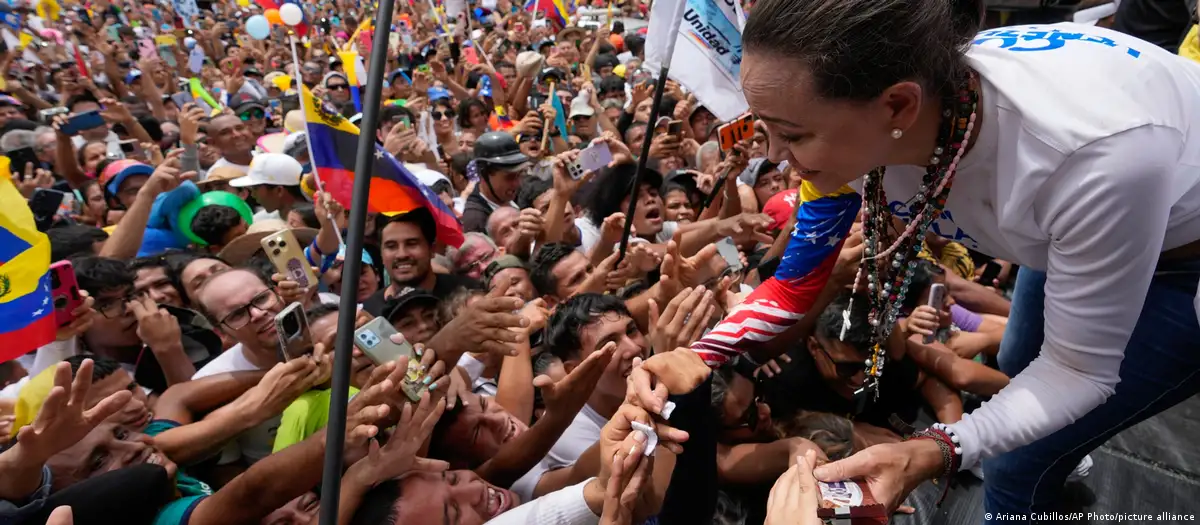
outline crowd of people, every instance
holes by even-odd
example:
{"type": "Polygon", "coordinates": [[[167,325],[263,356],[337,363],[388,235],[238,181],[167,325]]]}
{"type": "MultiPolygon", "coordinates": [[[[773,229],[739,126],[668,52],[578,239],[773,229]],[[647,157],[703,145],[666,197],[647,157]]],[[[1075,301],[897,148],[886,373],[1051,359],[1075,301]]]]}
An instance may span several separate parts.
{"type": "MultiPolygon", "coordinates": [[[[881,343],[860,263],[879,235],[865,204],[844,239],[836,236],[811,305],[780,337],[754,339],[764,326],[745,327],[756,350],[715,364],[692,348],[724,320],[736,316],[789,265],[792,243],[805,242],[796,213],[815,193],[812,166],[777,160],[796,139],[756,118],[753,135],[723,149],[717,134],[722,123],[688,88],[670,80],[651,123],[655,72],[644,68],[648,5],[621,1],[592,24],[567,25],[507,0],[483,2],[456,18],[430,2],[398,2],[392,28],[370,28],[375,6],[342,0],[303,5],[310,29],[292,57],[287,25],[275,23],[266,38],[251,37],[244,21],[266,9],[244,2],[202,2],[184,30],[174,5],[98,0],[86,6],[11,5],[23,47],[8,47],[0,58],[0,149],[9,157],[12,180],[50,241],[52,263],[68,262],[80,299],[62,318],[54,341],[0,365],[0,523],[316,524],[321,494],[340,490],[338,523],[579,524],[819,523],[817,507],[831,507],[812,470],[881,444],[901,443],[932,423],[952,425],[1011,384],[999,361],[1019,265],[975,251],[969,234],[931,228],[915,242],[890,335],[881,343]],[[377,143],[460,220],[463,241],[449,244],[432,204],[402,213],[368,213],[358,282],[343,283],[349,207],[318,179],[302,103],[306,93],[351,123],[378,109],[377,143]],[[343,315],[361,329],[380,319],[394,332],[388,342],[413,351],[390,360],[353,347],[341,486],[321,486],[335,339],[343,315]],[[391,30],[381,108],[363,109],[357,84],[368,76],[340,52],[355,46],[366,57],[370,32],[391,30]],[[295,240],[317,281],[305,283],[305,268],[281,268],[262,243],[271,238],[295,240]],[[277,317],[302,310],[308,347],[292,353],[277,317]],[[599,169],[575,172],[583,149],[605,146],[612,160],[599,169]],[[357,312],[338,309],[344,292],[352,291],[357,312]],[[638,159],[649,134],[648,159],[638,159]]],[[[762,0],[745,11],[787,8],[787,0],[762,0]]],[[[907,234],[902,223],[882,236],[901,242],[907,234]]],[[[1066,466],[1085,476],[1091,459],[1066,466]]],[[[887,502],[886,515],[913,511],[887,502]]]]}

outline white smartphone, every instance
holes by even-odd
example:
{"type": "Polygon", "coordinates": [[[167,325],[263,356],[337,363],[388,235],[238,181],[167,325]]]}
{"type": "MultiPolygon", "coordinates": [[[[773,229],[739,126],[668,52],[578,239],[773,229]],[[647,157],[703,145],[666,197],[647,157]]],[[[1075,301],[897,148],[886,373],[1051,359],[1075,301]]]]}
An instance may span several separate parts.
{"type": "MultiPolygon", "coordinates": [[[[930,286],[928,306],[932,307],[935,311],[940,313],[943,309],[945,299],[946,289],[945,284],[935,283],[930,286]]],[[[924,337],[923,342],[927,344],[933,343],[935,339],[936,333],[924,337]]]]}
{"type": "Polygon", "coordinates": [[[309,332],[309,324],[302,305],[297,302],[293,302],[283,309],[275,318],[275,322],[282,360],[286,361],[312,353],[313,345],[309,332]]]}
{"type": "Polygon", "coordinates": [[[597,171],[607,166],[612,162],[613,158],[611,151],[607,143],[601,142],[597,142],[582,150],[577,158],[576,163],[581,169],[578,176],[572,176],[577,180],[582,176],[583,172],[590,170],[597,171]]]}
{"type": "Polygon", "coordinates": [[[742,271],[743,267],[738,249],[731,237],[725,237],[717,242],[717,246],[718,252],[727,263],[729,268],[734,272],[738,272],[742,271]]]}

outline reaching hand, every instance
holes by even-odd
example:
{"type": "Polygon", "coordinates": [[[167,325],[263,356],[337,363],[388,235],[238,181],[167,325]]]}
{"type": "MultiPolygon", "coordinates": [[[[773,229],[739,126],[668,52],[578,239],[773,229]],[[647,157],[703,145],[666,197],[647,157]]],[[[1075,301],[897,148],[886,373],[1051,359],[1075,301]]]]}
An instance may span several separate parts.
{"type": "Polygon", "coordinates": [[[443,461],[422,458],[415,456],[429,436],[445,408],[444,400],[432,401],[428,393],[423,393],[419,404],[414,408],[412,404],[405,405],[398,425],[384,446],[373,445],[366,458],[353,464],[347,474],[355,477],[366,486],[373,486],[384,481],[396,478],[412,470],[438,472],[448,470],[448,464],[443,461]]]}
{"type": "MultiPolygon", "coordinates": [[[[605,218],[602,224],[601,229],[600,243],[607,247],[612,246],[619,242],[624,232],[625,222],[625,214],[622,212],[612,214],[605,218]]],[[[631,228],[631,237],[637,235],[633,228],[631,228]]]]}
{"type": "Polygon", "coordinates": [[[705,381],[712,371],[695,352],[688,348],[678,348],[674,350],[658,353],[648,359],[639,366],[635,366],[627,380],[627,401],[635,404],[655,414],[660,414],[667,395],[681,395],[689,393],[705,381]],[[658,382],[652,386],[653,380],[658,382]]]}
{"type": "Polygon", "coordinates": [[[177,319],[147,296],[143,295],[132,299],[127,303],[127,308],[135,316],[137,323],[137,336],[153,351],[161,351],[172,348],[177,344],[182,351],[181,329],[177,319]]]}
{"type": "Polygon", "coordinates": [[[640,452],[644,446],[643,441],[635,438],[644,437],[640,432],[633,435],[634,443],[630,445],[628,453],[620,451],[612,459],[611,470],[605,490],[605,496],[600,525],[632,525],[637,504],[642,497],[643,487],[647,485],[653,471],[654,455],[646,456],[640,452]]]}
{"type": "Polygon", "coordinates": [[[85,359],[80,366],[72,382],[71,365],[65,362],[57,363],[54,375],[54,384],[32,424],[22,428],[16,436],[20,453],[27,456],[32,462],[43,463],[51,457],[82,440],[89,432],[106,419],[123,408],[133,394],[127,390],[122,390],[109,395],[89,410],[84,409],[88,392],[91,386],[94,363],[91,359],[85,359]]]}
{"type": "Polygon", "coordinates": [[[98,313],[93,308],[95,300],[84,290],[78,290],[83,300],[81,305],[71,312],[71,316],[75,319],[70,323],[57,329],[56,336],[56,341],[67,341],[84,333],[91,327],[98,313]]]}
{"type": "Polygon", "coordinates": [[[666,352],[679,347],[687,347],[701,336],[716,308],[713,292],[701,287],[686,288],[672,299],[660,316],[658,304],[651,298],[649,306],[650,337],[652,348],[657,352],[666,352]]]}
{"type": "Polygon", "coordinates": [[[545,228],[545,220],[541,212],[535,208],[526,208],[521,210],[518,220],[517,229],[518,238],[523,240],[523,244],[540,239],[544,236],[545,228]]]}
{"type": "Polygon", "coordinates": [[[707,245],[694,255],[686,258],[680,254],[679,245],[682,234],[678,231],[672,240],[668,242],[667,254],[663,259],[660,269],[660,282],[664,295],[659,296],[664,299],[675,296],[682,287],[692,287],[701,285],[713,277],[710,262],[717,253],[717,248],[715,244],[707,245]]]}
{"type": "Polygon", "coordinates": [[[128,108],[124,104],[114,99],[107,98],[99,100],[101,105],[104,109],[99,112],[103,119],[111,124],[122,123],[126,123],[135,120],[128,108]]]}
{"type": "Polygon", "coordinates": [[[604,131],[601,135],[595,142],[603,142],[608,145],[613,159],[608,165],[608,167],[614,167],[621,164],[631,164],[635,162],[634,156],[629,148],[616,134],[611,131],[604,131]]]}
{"type": "Polygon", "coordinates": [[[585,171],[579,179],[574,179],[569,173],[568,166],[577,161],[580,151],[578,150],[569,150],[555,156],[553,160],[553,183],[555,190],[568,199],[576,194],[580,187],[588,181],[592,179],[595,174],[592,170],[585,171]]]}
{"type": "Polygon", "coordinates": [[[533,382],[541,391],[547,411],[547,415],[552,414],[568,418],[574,417],[587,401],[611,360],[616,349],[615,342],[609,342],[597,351],[593,352],[560,381],[554,382],[548,375],[538,375],[533,382]]]}
{"type": "Polygon", "coordinates": [[[150,198],[177,188],[185,180],[190,180],[196,178],[196,172],[181,173],[180,160],[183,150],[177,149],[169,153],[163,163],[158,166],[147,181],[139,191],[139,196],[145,191],[150,198]]]}
{"type": "Polygon", "coordinates": [[[321,372],[315,359],[298,358],[274,365],[259,382],[242,396],[247,406],[266,419],[280,414],[297,398],[319,383],[321,372]]]}
{"type": "Polygon", "coordinates": [[[764,525],[820,525],[824,522],[816,515],[822,496],[812,472],[816,459],[815,453],[810,449],[803,457],[796,457],[793,464],[775,483],[770,493],[767,505],[767,515],[764,525]]]}
{"type": "Polygon", "coordinates": [[[871,446],[845,459],[816,467],[813,472],[817,479],[824,482],[833,482],[853,479],[865,481],[872,495],[891,512],[896,511],[907,495],[921,482],[932,479],[942,472],[944,467],[942,453],[937,443],[929,439],[914,439],[908,441],[871,446]]]}
{"type": "MultiPolygon", "coordinates": [[[[280,298],[285,305],[295,302],[299,303],[305,308],[309,308],[317,294],[318,287],[314,286],[307,288],[301,287],[300,284],[287,278],[281,274],[277,273],[271,275],[272,281],[276,283],[276,290],[280,298]]],[[[314,274],[319,275],[317,268],[313,267],[314,274]]]]}
{"type": "Polygon", "coordinates": [[[21,195],[27,199],[31,198],[36,189],[50,189],[54,182],[53,174],[50,171],[34,167],[33,163],[26,163],[24,170],[24,177],[16,184],[21,195]]]}
{"type": "Polygon", "coordinates": [[[935,334],[939,326],[939,313],[933,307],[926,305],[921,305],[915,308],[905,321],[904,327],[907,332],[911,334],[918,334],[924,336],[929,336],[935,334]]]}
{"type": "Polygon", "coordinates": [[[179,113],[180,139],[182,145],[195,145],[200,131],[201,124],[206,116],[204,110],[192,103],[184,104],[184,106],[179,113]]]}
{"type": "Polygon", "coordinates": [[[766,229],[770,226],[771,222],[770,216],[762,213],[741,213],[730,218],[721,220],[717,225],[717,237],[731,237],[736,244],[741,245],[752,241],[770,244],[774,241],[773,237],[766,233],[766,229]]]}
{"type": "Polygon", "coordinates": [[[512,355],[513,351],[507,344],[521,341],[524,337],[521,332],[511,329],[527,327],[529,321],[513,312],[519,310],[524,304],[520,298],[496,296],[494,289],[488,296],[475,301],[464,308],[461,313],[443,327],[429,342],[429,346],[440,350],[447,349],[482,351],[502,355],[512,355]]]}

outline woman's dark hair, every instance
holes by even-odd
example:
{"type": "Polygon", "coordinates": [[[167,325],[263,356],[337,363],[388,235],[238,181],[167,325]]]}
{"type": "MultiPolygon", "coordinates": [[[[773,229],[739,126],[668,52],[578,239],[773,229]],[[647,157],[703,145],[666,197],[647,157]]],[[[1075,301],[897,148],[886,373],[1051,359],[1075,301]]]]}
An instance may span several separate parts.
{"type": "Polygon", "coordinates": [[[459,105],[457,110],[459,127],[464,130],[472,127],[470,120],[470,109],[477,106],[484,114],[488,114],[490,110],[480,99],[470,98],[462,101],[459,105]]]}
{"type": "Polygon", "coordinates": [[[982,17],[982,0],[763,0],[755,4],[745,26],[742,40],[747,53],[758,52],[797,59],[803,62],[813,77],[816,94],[825,98],[867,100],[877,97],[888,87],[902,81],[919,81],[929,90],[945,93],[967,72],[963,54],[978,30],[982,17]]]}
{"type": "Polygon", "coordinates": [[[307,227],[319,229],[321,226],[312,203],[305,202],[294,205],[289,211],[296,213],[301,217],[302,221],[307,227]]]}
{"type": "Polygon", "coordinates": [[[91,255],[95,253],[95,243],[106,241],[109,236],[104,230],[91,226],[79,224],[65,224],[60,226],[53,227],[46,231],[51,247],[51,261],[58,262],[79,255],[91,255]]]}

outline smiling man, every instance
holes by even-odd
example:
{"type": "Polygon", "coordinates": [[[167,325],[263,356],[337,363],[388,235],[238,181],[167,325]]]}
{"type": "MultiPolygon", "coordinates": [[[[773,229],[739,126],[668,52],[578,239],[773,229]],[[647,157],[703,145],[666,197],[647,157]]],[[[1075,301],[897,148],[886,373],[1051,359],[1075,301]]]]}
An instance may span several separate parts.
{"type": "MultiPolygon", "coordinates": [[[[196,372],[192,379],[199,379],[226,372],[266,370],[279,363],[278,340],[274,319],[286,304],[253,270],[235,268],[212,274],[197,292],[197,303],[213,324],[237,343],[196,372]]],[[[280,419],[276,416],[244,433],[222,451],[220,464],[232,463],[243,457],[252,463],[271,454],[274,440],[280,419]]]]}
{"type": "Polygon", "coordinates": [[[424,208],[392,217],[381,230],[380,239],[381,253],[384,269],[391,278],[390,286],[374,294],[363,303],[363,309],[375,315],[383,315],[385,301],[400,294],[403,289],[410,288],[426,290],[441,301],[460,288],[478,288],[478,283],[464,277],[434,273],[432,269],[433,250],[436,239],[436,225],[432,216],[424,208]]]}

